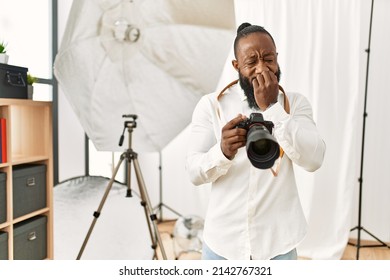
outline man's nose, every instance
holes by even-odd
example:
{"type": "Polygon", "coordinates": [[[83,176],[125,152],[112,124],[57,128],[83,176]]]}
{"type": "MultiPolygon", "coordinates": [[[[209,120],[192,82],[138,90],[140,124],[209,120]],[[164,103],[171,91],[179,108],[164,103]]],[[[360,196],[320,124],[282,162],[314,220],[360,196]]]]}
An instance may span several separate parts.
{"type": "Polygon", "coordinates": [[[269,70],[267,66],[266,65],[263,60],[259,60],[256,66],[256,73],[260,74],[261,73],[265,70],[269,70]]]}

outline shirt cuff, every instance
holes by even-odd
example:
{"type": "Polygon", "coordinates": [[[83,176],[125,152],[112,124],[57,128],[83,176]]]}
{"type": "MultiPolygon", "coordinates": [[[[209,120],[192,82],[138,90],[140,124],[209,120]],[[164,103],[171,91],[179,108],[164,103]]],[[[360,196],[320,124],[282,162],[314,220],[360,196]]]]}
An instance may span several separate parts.
{"type": "Polygon", "coordinates": [[[291,143],[287,140],[285,135],[286,133],[286,125],[290,117],[290,115],[285,111],[283,107],[280,103],[276,103],[264,112],[264,120],[272,121],[274,125],[273,135],[276,137],[279,144],[283,149],[286,153],[290,159],[298,160],[300,158],[300,154],[296,152],[291,143]]]}
{"type": "Polygon", "coordinates": [[[209,162],[209,166],[207,168],[208,171],[212,171],[216,176],[218,173],[218,176],[226,174],[228,170],[231,166],[233,163],[233,161],[228,159],[223,153],[220,146],[220,142],[219,142],[210,149],[209,154],[210,158],[209,162]]]}
{"type": "Polygon", "coordinates": [[[263,112],[264,120],[269,121],[271,121],[276,125],[281,122],[287,120],[289,117],[289,115],[284,109],[280,103],[276,103],[270,107],[265,111],[263,112]]]}

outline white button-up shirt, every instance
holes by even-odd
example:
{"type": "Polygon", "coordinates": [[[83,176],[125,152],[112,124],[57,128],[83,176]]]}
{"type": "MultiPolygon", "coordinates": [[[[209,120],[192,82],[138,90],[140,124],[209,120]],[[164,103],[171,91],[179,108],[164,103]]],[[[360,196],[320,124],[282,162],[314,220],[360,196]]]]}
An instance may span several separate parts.
{"type": "Polygon", "coordinates": [[[221,132],[224,125],[240,113],[248,117],[254,110],[249,107],[245,95],[240,86],[236,84],[227,89],[218,101],[218,92],[202,96],[193,113],[186,167],[192,183],[196,185],[212,183],[204,230],[204,242],[217,254],[228,259],[268,259],[289,252],[301,242],[306,233],[307,225],[299,198],[294,175],[293,162],[309,171],[314,171],[321,166],[325,151],[325,144],[319,134],[313,119],[311,106],[305,97],[296,93],[288,93],[290,115],[285,111],[283,93],[279,93],[278,102],[262,112],[264,120],[274,122],[273,134],[286,154],[281,159],[279,175],[275,177],[270,170],[258,169],[252,166],[247,156],[245,147],[240,148],[233,160],[226,159],[221,150],[221,132]]]}

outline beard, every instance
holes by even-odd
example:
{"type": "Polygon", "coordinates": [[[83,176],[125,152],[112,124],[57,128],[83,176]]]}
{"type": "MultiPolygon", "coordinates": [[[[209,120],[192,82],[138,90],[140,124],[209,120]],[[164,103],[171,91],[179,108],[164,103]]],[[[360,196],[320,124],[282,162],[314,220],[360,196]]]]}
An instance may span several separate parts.
{"type": "MultiPolygon", "coordinates": [[[[242,75],[239,70],[239,83],[245,94],[246,95],[248,104],[251,109],[259,109],[254,96],[254,89],[252,84],[250,80],[242,75]]],[[[278,69],[276,73],[275,74],[279,83],[280,80],[281,72],[280,69],[280,68],[278,65],[278,69]]]]}

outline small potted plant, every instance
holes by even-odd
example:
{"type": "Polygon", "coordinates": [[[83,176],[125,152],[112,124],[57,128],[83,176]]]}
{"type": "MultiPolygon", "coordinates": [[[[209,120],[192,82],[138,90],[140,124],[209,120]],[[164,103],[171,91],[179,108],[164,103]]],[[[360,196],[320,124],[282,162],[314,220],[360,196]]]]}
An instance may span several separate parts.
{"type": "Polygon", "coordinates": [[[28,95],[28,99],[33,99],[33,85],[36,81],[37,83],[38,78],[37,78],[33,76],[29,73],[27,73],[27,83],[28,95]]]}
{"type": "Polygon", "coordinates": [[[6,64],[8,63],[8,59],[9,57],[6,52],[8,51],[6,50],[7,44],[3,42],[0,42],[0,63],[6,64]]]}

